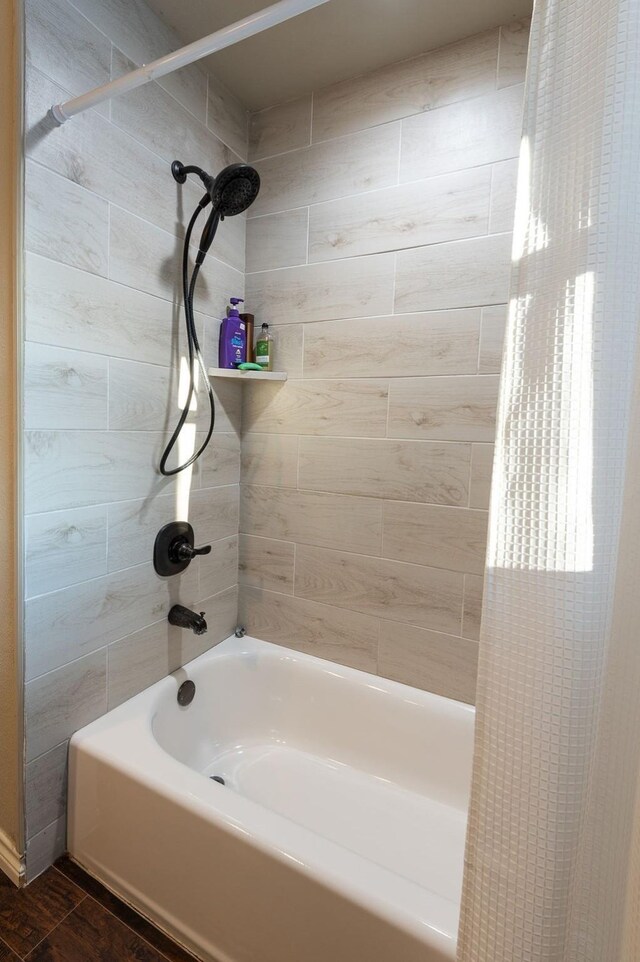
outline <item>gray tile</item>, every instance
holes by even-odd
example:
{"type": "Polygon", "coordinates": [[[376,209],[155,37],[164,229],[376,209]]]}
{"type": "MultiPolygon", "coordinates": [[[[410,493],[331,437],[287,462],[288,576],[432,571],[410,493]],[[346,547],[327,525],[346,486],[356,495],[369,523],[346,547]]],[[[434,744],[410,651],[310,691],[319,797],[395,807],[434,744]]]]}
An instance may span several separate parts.
{"type": "Polygon", "coordinates": [[[489,507],[494,451],[494,444],[472,444],[472,451],[470,493],[470,507],[487,509],[489,507]]]}
{"type": "Polygon", "coordinates": [[[43,255],[52,259],[106,277],[108,268],[109,222],[108,202],[64,177],[50,171],[36,163],[27,161],[25,168],[25,248],[30,252],[43,255]]]}
{"type": "Polygon", "coordinates": [[[398,153],[400,138],[400,124],[392,124],[349,135],[338,141],[317,144],[257,162],[256,166],[262,181],[260,194],[251,209],[252,216],[290,209],[371,190],[397,183],[398,153]]]}
{"type": "Polygon", "coordinates": [[[66,741],[26,764],[26,827],[27,837],[31,838],[56,820],[65,817],[67,793],[67,766],[68,744],[66,741]]]}
{"type": "Polygon", "coordinates": [[[241,159],[246,160],[248,152],[248,128],[249,116],[248,112],[240,100],[217,79],[209,75],[208,82],[207,125],[218,138],[238,154],[241,159]]]}
{"type": "Polygon", "coordinates": [[[289,488],[297,486],[298,459],[298,436],[247,433],[242,440],[242,483],[283,486],[289,488]]]}
{"type": "Polygon", "coordinates": [[[247,223],[246,267],[248,272],[268,270],[305,264],[307,260],[308,208],[299,208],[290,211],[250,218],[247,223]]]}
{"type": "Polygon", "coordinates": [[[290,380],[285,383],[261,384],[247,390],[244,397],[243,416],[243,430],[259,433],[315,434],[320,435],[381,437],[385,435],[388,403],[388,381],[360,379],[322,380],[318,379],[290,380]]]}
{"type": "Polygon", "coordinates": [[[530,19],[526,19],[500,27],[500,36],[497,82],[498,88],[510,86],[524,81],[526,72],[530,24],[530,19]]]}
{"type": "Polygon", "coordinates": [[[474,373],[477,367],[480,314],[479,308],[427,313],[407,314],[304,324],[304,377],[398,377],[474,373]]]}
{"type": "Polygon", "coordinates": [[[27,341],[25,345],[24,395],[25,413],[25,428],[29,430],[64,429],[106,429],[108,425],[108,361],[104,356],[27,341]]]}
{"type": "Polygon", "coordinates": [[[64,511],[31,515],[25,518],[25,570],[27,598],[46,593],[103,575],[107,570],[107,505],[100,505],[95,507],[71,509],[64,511]]]}
{"type": "Polygon", "coordinates": [[[26,882],[31,883],[59,857],[66,852],[66,817],[62,816],[32,837],[27,839],[26,852],[26,882]]]}
{"type": "Polygon", "coordinates": [[[105,713],[107,704],[106,693],[106,649],[92,653],[56,670],[27,683],[25,690],[26,732],[26,759],[31,761],[67,739],[77,730],[105,713]]]}
{"type": "Polygon", "coordinates": [[[498,30],[492,30],[455,43],[445,46],[410,59],[388,65],[359,77],[343,81],[314,93],[313,116],[313,140],[324,140],[354,131],[432,110],[436,107],[477,96],[494,89],[498,47],[498,30]]]}
{"type": "Polygon", "coordinates": [[[148,563],[31,599],[27,602],[25,617],[26,655],[26,679],[33,679],[97,650],[117,639],[155,622],[180,598],[180,602],[190,607],[197,599],[197,572],[193,567],[169,581],[156,575],[152,565],[148,563]]]}
{"type": "Polygon", "coordinates": [[[210,554],[197,558],[198,592],[200,599],[214,596],[238,583],[239,564],[238,537],[235,533],[232,537],[213,542],[210,554]]]}
{"type": "Polygon", "coordinates": [[[309,600],[354,610],[374,616],[456,634],[460,631],[462,611],[463,579],[462,574],[434,568],[340,552],[298,544],[296,551],[295,596],[309,600]]]}
{"type": "Polygon", "coordinates": [[[493,442],[495,434],[495,421],[499,380],[498,376],[487,375],[482,377],[474,376],[412,378],[395,379],[390,383],[388,436],[431,440],[470,441],[493,442]]]}
{"type": "Polygon", "coordinates": [[[242,534],[239,543],[239,566],[238,571],[240,584],[272,590],[287,594],[293,594],[295,544],[242,534]]]}
{"type": "Polygon", "coordinates": [[[488,225],[491,172],[490,167],[479,167],[409,184],[402,184],[310,207],[309,236],[309,261],[314,262],[417,247],[486,234],[488,225]]]}
{"type": "Polygon", "coordinates": [[[374,498],[361,498],[308,491],[293,491],[283,488],[242,484],[241,530],[246,534],[298,543],[305,543],[374,555],[380,554],[382,535],[382,502],[374,498]]]}
{"type": "Polygon", "coordinates": [[[402,140],[400,174],[401,183],[435,175],[518,157],[522,127],[523,87],[518,85],[500,91],[496,91],[412,117],[402,122],[402,140]]]}
{"type": "Polygon", "coordinates": [[[393,308],[393,281],[395,254],[388,253],[349,259],[328,264],[316,264],[246,275],[247,300],[256,316],[276,325],[353,317],[374,316],[391,312],[393,308]]]}
{"type": "Polygon", "coordinates": [[[311,95],[262,110],[251,114],[249,132],[249,159],[254,160],[308,146],[311,138],[311,95]]]}
{"type": "Polygon", "coordinates": [[[265,590],[243,586],[240,593],[239,621],[249,633],[275,644],[279,644],[364,671],[375,672],[377,660],[378,622],[375,618],[356,612],[265,590]]]}
{"type": "Polygon", "coordinates": [[[25,23],[27,63],[35,66],[52,79],[76,95],[108,82],[110,78],[111,45],[107,37],[97,29],[66,0],[25,0],[25,23]]]}
{"type": "Polygon", "coordinates": [[[399,500],[457,505],[467,505],[470,455],[470,444],[374,439],[309,438],[301,437],[300,445],[299,486],[304,489],[399,500]]]}
{"type": "Polygon", "coordinates": [[[399,313],[469,307],[504,303],[508,298],[511,264],[511,234],[499,234],[399,252],[397,256],[395,311],[399,313]]]}
{"type": "Polygon", "coordinates": [[[385,558],[459,571],[480,574],[484,572],[487,532],[487,512],[456,507],[402,502],[384,502],[383,553],[385,558]]]}
{"type": "Polygon", "coordinates": [[[385,621],[381,623],[379,650],[379,674],[400,682],[471,704],[475,703],[478,645],[474,642],[454,636],[410,626],[385,621]]]}

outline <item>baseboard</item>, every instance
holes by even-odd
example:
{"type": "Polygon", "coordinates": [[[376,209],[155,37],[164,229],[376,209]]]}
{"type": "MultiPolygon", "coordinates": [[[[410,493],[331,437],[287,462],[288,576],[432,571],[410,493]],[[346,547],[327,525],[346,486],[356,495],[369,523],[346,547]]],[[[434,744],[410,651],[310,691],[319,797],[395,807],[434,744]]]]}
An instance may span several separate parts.
{"type": "Polygon", "coordinates": [[[0,869],[16,886],[21,887],[25,884],[25,863],[16,850],[14,845],[8,837],[0,829],[0,869]]]}

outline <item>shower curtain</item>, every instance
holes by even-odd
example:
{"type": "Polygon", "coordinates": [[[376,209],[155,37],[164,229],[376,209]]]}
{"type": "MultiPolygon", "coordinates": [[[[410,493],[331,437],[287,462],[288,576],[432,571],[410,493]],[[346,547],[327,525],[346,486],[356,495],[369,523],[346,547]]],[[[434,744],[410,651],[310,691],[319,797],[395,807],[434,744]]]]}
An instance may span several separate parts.
{"type": "Polygon", "coordinates": [[[640,377],[638,359],[640,312],[640,0],[537,0],[533,18],[519,174],[509,317],[499,409],[479,669],[476,741],[458,954],[459,962],[640,962],[640,377]]]}

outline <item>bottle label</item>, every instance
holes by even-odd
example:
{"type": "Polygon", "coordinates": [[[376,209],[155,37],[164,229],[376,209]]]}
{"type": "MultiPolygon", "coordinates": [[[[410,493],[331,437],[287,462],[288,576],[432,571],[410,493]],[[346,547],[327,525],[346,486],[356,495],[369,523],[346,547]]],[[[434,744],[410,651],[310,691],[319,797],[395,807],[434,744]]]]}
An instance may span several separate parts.
{"type": "Polygon", "coordinates": [[[269,364],[269,341],[258,341],[256,345],[256,362],[264,366],[269,364]]]}

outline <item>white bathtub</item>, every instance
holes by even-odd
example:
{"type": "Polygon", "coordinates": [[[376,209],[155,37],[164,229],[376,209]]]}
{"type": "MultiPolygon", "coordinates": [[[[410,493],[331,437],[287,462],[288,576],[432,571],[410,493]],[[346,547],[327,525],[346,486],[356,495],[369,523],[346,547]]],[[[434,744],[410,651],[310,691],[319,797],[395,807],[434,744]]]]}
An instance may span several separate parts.
{"type": "Polygon", "coordinates": [[[228,640],[74,735],[70,755],[69,848],[73,858],[206,962],[451,962],[455,957],[475,710],[468,706],[248,637],[228,640]],[[177,689],[187,677],[196,683],[196,695],[188,708],[177,705],[177,689]],[[226,786],[210,780],[213,774],[224,777],[226,786]]]}

